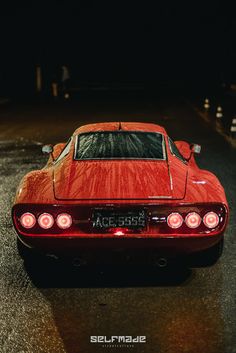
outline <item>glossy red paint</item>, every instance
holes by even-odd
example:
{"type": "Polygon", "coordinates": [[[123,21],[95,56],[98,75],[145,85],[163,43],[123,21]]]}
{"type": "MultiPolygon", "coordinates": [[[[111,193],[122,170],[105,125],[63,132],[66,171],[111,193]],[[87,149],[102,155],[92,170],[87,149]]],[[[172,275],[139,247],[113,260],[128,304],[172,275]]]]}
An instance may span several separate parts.
{"type": "MultiPolygon", "coordinates": [[[[51,156],[43,169],[30,172],[21,181],[17,191],[13,209],[13,220],[18,236],[26,245],[53,252],[53,246],[56,251],[70,249],[72,244],[75,252],[83,246],[87,248],[102,247],[114,247],[122,238],[122,246],[155,247],[166,252],[176,253],[195,252],[212,246],[222,238],[228,221],[228,206],[223,187],[215,175],[208,171],[199,169],[195,161],[190,145],[184,141],[178,141],[178,147],[189,160],[183,161],[174,155],[170,149],[165,129],[155,124],[137,123],[125,123],[114,122],[86,125],[81,127],[74,132],[69,153],[59,161],[53,162],[51,156]],[[78,161],[73,159],[77,135],[84,132],[101,131],[115,131],[119,129],[131,131],[157,132],[163,134],[165,142],[166,160],[85,160],[78,161]],[[119,230],[119,234],[111,230],[98,231],[93,228],[92,223],[93,210],[98,208],[124,211],[144,209],[147,215],[147,227],[137,232],[130,229],[125,231],[119,230]],[[177,228],[168,227],[167,217],[172,213],[178,213],[182,216],[184,222],[177,228]],[[44,213],[52,214],[54,221],[52,226],[47,230],[39,226],[38,219],[44,213]],[[24,228],[20,221],[22,215],[27,212],[32,213],[37,221],[32,228],[24,228]],[[219,224],[212,228],[207,227],[203,222],[205,215],[210,212],[215,212],[219,218],[219,224]],[[188,214],[194,212],[200,215],[201,219],[199,226],[192,228],[188,227],[185,221],[188,214]],[[72,221],[68,228],[58,227],[57,217],[61,214],[68,214],[72,221]]],[[[65,144],[57,144],[54,153],[58,156],[65,144]]]]}
{"type": "Polygon", "coordinates": [[[166,135],[166,131],[163,127],[156,124],[149,123],[133,122],[106,122],[104,123],[89,124],[79,127],[81,128],[76,129],[73,135],[74,136],[75,136],[81,133],[100,131],[112,131],[119,130],[121,123],[121,126],[122,130],[127,131],[137,131],[154,132],[158,132],[164,134],[162,135],[166,135]]]}
{"type": "Polygon", "coordinates": [[[142,161],[132,160],[128,162],[125,160],[120,161],[116,160],[100,161],[72,161],[69,159],[61,163],[56,165],[54,169],[54,187],[55,199],[60,200],[99,200],[103,199],[107,200],[122,199],[183,199],[185,194],[187,167],[179,168],[179,172],[180,176],[174,173],[171,177],[167,161],[142,161]]]}

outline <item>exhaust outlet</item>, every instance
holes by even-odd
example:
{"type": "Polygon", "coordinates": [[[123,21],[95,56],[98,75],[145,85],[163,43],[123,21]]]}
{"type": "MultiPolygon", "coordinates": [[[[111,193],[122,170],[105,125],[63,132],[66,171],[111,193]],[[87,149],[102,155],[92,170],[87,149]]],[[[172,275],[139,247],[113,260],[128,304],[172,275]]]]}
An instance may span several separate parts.
{"type": "Polygon", "coordinates": [[[160,258],[158,258],[157,263],[157,265],[161,268],[163,268],[167,266],[168,262],[166,258],[162,257],[160,258]]]}

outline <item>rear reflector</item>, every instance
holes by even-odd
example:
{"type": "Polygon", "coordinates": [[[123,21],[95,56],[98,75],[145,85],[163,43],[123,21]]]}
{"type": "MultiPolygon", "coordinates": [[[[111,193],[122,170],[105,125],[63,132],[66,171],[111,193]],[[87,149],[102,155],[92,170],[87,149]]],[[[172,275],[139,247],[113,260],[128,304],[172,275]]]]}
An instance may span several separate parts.
{"type": "Polygon", "coordinates": [[[210,228],[211,229],[217,227],[219,223],[219,216],[214,212],[209,212],[204,216],[203,221],[206,227],[210,228]]]}
{"type": "Polygon", "coordinates": [[[66,213],[62,213],[57,216],[56,222],[59,228],[64,229],[65,229],[69,228],[72,224],[72,219],[71,215],[70,215],[66,213]]]}
{"type": "Polygon", "coordinates": [[[52,215],[48,213],[44,213],[40,215],[38,219],[38,223],[40,227],[44,229],[48,229],[52,227],[54,223],[54,219],[52,215]]]}
{"type": "Polygon", "coordinates": [[[199,227],[199,226],[201,223],[201,218],[199,214],[195,212],[190,212],[190,214],[189,212],[185,218],[185,221],[186,225],[190,228],[195,228],[199,227]]]}
{"type": "Polygon", "coordinates": [[[181,227],[182,223],[183,223],[183,219],[181,215],[178,213],[171,213],[167,218],[167,220],[168,226],[175,229],[181,227]]]}
{"type": "Polygon", "coordinates": [[[20,222],[23,227],[28,229],[34,227],[35,223],[36,225],[36,220],[35,216],[31,213],[27,212],[28,213],[24,213],[20,218],[20,222]]]}

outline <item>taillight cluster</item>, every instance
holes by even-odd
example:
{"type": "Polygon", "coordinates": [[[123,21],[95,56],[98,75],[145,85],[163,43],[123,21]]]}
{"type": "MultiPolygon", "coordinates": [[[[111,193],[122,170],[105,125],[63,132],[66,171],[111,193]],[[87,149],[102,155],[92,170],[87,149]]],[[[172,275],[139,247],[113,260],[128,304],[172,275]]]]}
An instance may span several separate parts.
{"type": "Polygon", "coordinates": [[[194,212],[189,212],[183,219],[183,217],[180,213],[176,212],[170,214],[167,218],[167,223],[170,228],[176,229],[180,227],[181,227],[184,222],[187,226],[188,227],[193,229],[197,228],[201,225],[202,221],[206,227],[210,229],[212,229],[218,226],[220,220],[218,215],[217,214],[217,213],[211,211],[211,212],[206,213],[202,219],[198,213],[194,212]]]}
{"type": "Polygon", "coordinates": [[[55,219],[50,213],[43,213],[38,216],[38,219],[34,214],[27,212],[23,214],[22,214],[20,218],[20,222],[22,226],[23,227],[27,229],[33,228],[36,224],[37,223],[43,229],[49,229],[53,227],[53,226],[55,222],[57,226],[62,229],[66,229],[70,227],[72,224],[72,218],[70,214],[66,213],[59,213],[55,219]]]}

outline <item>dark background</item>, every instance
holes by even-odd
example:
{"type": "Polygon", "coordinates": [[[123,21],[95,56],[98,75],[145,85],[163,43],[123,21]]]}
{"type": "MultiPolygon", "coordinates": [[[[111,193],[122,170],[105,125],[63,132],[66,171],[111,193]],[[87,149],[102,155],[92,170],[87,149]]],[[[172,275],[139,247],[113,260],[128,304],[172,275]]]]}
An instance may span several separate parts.
{"type": "Polygon", "coordinates": [[[44,84],[48,84],[57,74],[61,65],[65,64],[69,67],[73,84],[75,86],[97,82],[109,84],[155,87],[167,86],[172,88],[194,89],[198,90],[205,86],[214,86],[234,81],[236,70],[235,30],[236,24],[233,7],[220,2],[166,1],[162,4],[151,2],[93,1],[86,0],[82,1],[49,1],[48,3],[40,1],[21,1],[16,4],[11,1],[1,6],[0,17],[1,46],[0,65],[0,95],[29,95],[35,92],[35,65],[42,65],[44,84]]]}

